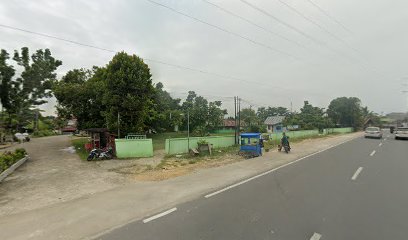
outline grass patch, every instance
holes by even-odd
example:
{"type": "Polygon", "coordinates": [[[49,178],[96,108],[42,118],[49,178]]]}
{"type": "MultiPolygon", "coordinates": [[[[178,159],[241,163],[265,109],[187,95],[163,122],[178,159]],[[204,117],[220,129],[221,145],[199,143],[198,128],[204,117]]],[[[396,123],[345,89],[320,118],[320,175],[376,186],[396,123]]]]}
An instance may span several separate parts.
{"type": "Polygon", "coordinates": [[[72,139],[71,142],[75,149],[77,154],[82,160],[86,160],[89,154],[86,150],[85,148],[85,144],[89,142],[88,138],[78,138],[76,139],[72,139]]]}

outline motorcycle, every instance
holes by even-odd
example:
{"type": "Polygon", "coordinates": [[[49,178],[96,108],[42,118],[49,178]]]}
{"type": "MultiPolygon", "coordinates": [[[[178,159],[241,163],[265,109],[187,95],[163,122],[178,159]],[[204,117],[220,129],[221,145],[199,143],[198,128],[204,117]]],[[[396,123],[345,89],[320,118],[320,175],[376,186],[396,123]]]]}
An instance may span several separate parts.
{"type": "Polygon", "coordinates": [[[289,144],[281,145],[282,144],[278,145],[278,151],[281,152],[282,151],[282,147],[286,153],[289,153],[291,149],[290,145],[289,144]]]}
{"type": "Polygon", "coordinates": [[[105,160],[112,159],[113,157],[113,150],[110,146],[108,149],[104,151],[105,150],[99,149],[92,149],[87,158],[87,161],[90,161],[96,159],[105,160]]]}

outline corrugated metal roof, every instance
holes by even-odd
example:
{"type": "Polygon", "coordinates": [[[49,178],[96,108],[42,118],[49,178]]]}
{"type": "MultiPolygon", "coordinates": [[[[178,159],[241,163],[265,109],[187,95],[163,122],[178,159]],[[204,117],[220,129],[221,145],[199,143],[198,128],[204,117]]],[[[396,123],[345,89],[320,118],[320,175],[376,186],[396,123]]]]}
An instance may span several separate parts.
{"type": "Polygon", "coordinates": [[[282,122],[285,118],[285,116],[269,116],[264,122],[264,124],[269,125],[275,125],[281,123],[282,123],[282,122]]]}

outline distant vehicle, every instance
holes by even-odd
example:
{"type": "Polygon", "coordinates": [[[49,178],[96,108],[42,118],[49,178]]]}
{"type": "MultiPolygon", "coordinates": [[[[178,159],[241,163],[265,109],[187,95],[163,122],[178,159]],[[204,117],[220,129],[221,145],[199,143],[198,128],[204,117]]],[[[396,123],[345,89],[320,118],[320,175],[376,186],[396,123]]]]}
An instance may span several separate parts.
{"type": "Polygon", "coordinates": [[[397,129],[395,131],[395,139],[408,139],[408,127],[397,127],[397,129]]]}
{"type": "Polygon", "coordinates": [[[367,138],[376,138],[381,139],[382,137],[382,132],[380,128],[378,127],[367,127],[365,131],[364,137],[367,138]]]}

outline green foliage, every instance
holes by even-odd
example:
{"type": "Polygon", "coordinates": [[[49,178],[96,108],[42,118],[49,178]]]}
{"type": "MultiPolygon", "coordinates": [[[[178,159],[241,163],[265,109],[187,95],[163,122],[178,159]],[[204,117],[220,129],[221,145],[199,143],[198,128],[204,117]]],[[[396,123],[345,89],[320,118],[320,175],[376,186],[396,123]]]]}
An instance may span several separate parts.
{"type": "Polygon", "coordinates": [[[201,140],[197,141],[197,145],[202,145],[209,144],[207,143],[209,142],[204,139],[199,139],[201,140]]]}
{"type": "Polygon", "coordinates": [[[115,130],[119,124],[122,135],[137,132],[143,132],[146,127],[145,123],[148,119],[150,110],[154,107],[154,97],[155,91],[153,86],[149,67],[143,61],[143,60],[135,55],[129,55],[121,51],[113,57],[106,67],[106,71],[103,78],[106,86],[103,96],[103,102],[106,108],[103,114],[107,121],[108,127],[115,130]],[[120,123],[117,122],[117,117],[120,113],[120,123]]]}
{"type": "Polygon", "coordinates": [[[221,109],[222,101],[208,102],[204,97],[198,96],[194,91],[190,91],[186,99],[182,105],[182,109],[184,113],[184,120],[183,124],[185,129],[187,129],[187,116],[189,113],[190,119],[190,130],[198,135],[204,135],[208,133],[208,131],[213,130],[221,126],[224,117],[227,113],[226,109],[221,109]]]}
{"type": "Polygon", "coordinates": [[[204,126],[200,126],[196,127],[192,133],[193,136],[201,136],[199,137],[209,136],[209,132],[207,128],[204,126]]]}
{"type": "Polygon", "coordinates": [[[331,127],[331,120],[326,117],[325,116],[325,112],[323,108],[315,107],[311,105],[308,101],[305,101],[303,106],[300,111],[300,113],[292,113],[288,114],[286,118],[283,123],[283,124],[287,126],[290,125],[300,125],[301,129],[309,130],[310,129],[319,129],[321,130],[326,127],[331,127]]]}
{"type": "Polygon", "coordinates": [[[172,131],[176,125],[179,126],[181,125],[183,120],[182,111],[180,105],[180,99],[173,99],[168,92],[163,89],[164,85],[160,82],[155,85],[154,104],[153,108],[150,111],[148,121],[145,123],[149,126],[159,132],[172,131]]]}
{"type": "Polygon", "coordinates": [[[26,124],[26,121],[33,118],[33,111],[31,108],[48,102],[44,100],[52,96],[51,88],[56,79],[56,70],[62,63],[60,60],[56,60],[51,54],[49,49],[44,50],[40,49],[30,56],[28,47],[23,47],[20,52],[15,50],[13,59],[17,65],[21,66],[23,70],[19,76],[15,77],[15,72],[13,65],[8,63],[10,59],[9,55],[6,50],[2,49],[0,55],[0,97],[3,107],[8,114],[8,125],[19,124],[26,124]]]}
{"type": "Polygon", "coordinates": [[[78,155],[82,160],[86,160],[88,156],[89,153],[87,152],[85,148],[85,144],[89,142],[88,138],[80,138],[78,139],[73,139],[71,142],[74,147],[76,152],[78,155]]]}
{"type": "Polygon", "coordinates": [[[249,129],[250,132],[262,133],[266,133],[267,131],[267,129],[265,125],[251,125],[249,129]]]}
{"type": "Polygon", "coordinates": [[[81,69],[72,70],[66,74],[60,82],[54,85],[54,92],[59,104],[58,109],[59,117],[67,119],[75,115],[78,121],[78,128],[82,129],[96,127],[106,127],[115,132],[119,125],[122,137],[131,132],[144,132],[146,129],[146,123],[153,123],[152,116],[157,116],[154,106],[155,89],[152,84],[150,70],[143,60],[135,55],[129,55],[123,52],[115,55],[111,61],[103,68],[94,67],[92,71],[81,69]],[[120,124],[118,121],[118,115],[120,115],[120,124]]]}
{"type": "Polygon", "coordinates": [[[289,113],[288,109],[284,107],[270,107],[264,108],[266,107],[260,107],[259,109],[258,107],[256,114],[261,124],[262,123],[266,120],[267,117],[272,116],[277,116],[275,115],[283,116],[287,116],[289,113]]]}
{"type": "Polygon", "coordinates": [[[2,172],[21,159],[27,154],[25,150],[26,149],[21,148],[17,148],[14,153],[10,152],[5,152],[1,154],[0,155],[0,173],[2,172]]]}
{"type": "Polygon", "coordinates": [[[34,137],[43,137],[56,135],[54,131],[50,130],[38,130],[40,131],[35,131],[33,134],[34,137]]]}
{"type": "Polygon", "coordinates": [[[363,121],[363,115],[360,98],[352,97],[342,97],[332,100],[330,103],[327,110],[327,113],[329,117],[337,126],[358,128],[362,126],[363,121]]]}

